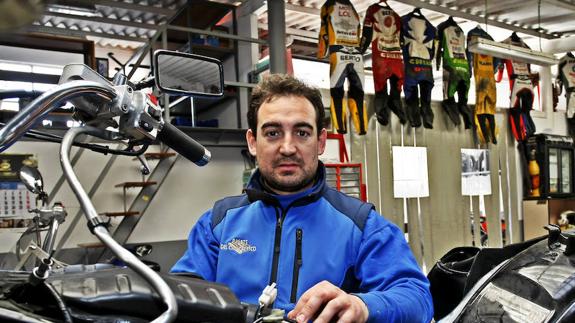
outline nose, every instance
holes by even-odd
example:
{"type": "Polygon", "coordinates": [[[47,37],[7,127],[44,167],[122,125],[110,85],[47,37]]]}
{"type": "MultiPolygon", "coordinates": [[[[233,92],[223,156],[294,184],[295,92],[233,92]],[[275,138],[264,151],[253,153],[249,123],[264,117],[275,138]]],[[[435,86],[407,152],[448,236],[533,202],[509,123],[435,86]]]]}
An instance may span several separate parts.
{"type": "Polygon", "coordinates": [[[293,135],[289,134],[284,137],[282,142],[280,146],[280,152],[282,155],[289,156],[295,154],[297,149],[294,140],[293,135]]]}

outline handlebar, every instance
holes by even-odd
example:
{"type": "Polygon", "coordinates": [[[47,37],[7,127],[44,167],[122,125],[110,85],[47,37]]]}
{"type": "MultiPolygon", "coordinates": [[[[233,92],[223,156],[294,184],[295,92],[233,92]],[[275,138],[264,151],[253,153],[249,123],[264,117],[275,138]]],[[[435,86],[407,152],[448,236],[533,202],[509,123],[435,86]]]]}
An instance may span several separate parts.
{"type": "Polygon", "coordinates": [[[95,82],[87,81],[73,81],[60,85],[44,93],[33,101],[25,108],[7,123],[0,131],[0,152],[7,149],[38,121],[45,115],[52,110],[57,107],[57,103],[63,100],[88,94],[94,94],[102,97],[110,101],[116,97],[116,93],[113,87],[95,82]]]}
{"type": "Polygon", "coordinates": [[[164,143],[192,162],[199,166],[204,166],[211,160],[211,153],[202,145],[190,137],[173,125],[168,123],[164,123],[161,128],[160,132],[158,134],[157,139],[164,143]]]}
{"type": "Polygon", "coordinates": [[[141,275],[150,283],[166,303],[167,307],[165,312],[152,322],[172,322],[177,316],[178,309],[175,297],[171,290],[158,274],[140,261],[130,252],[125,249],[113,239],[105,227],[98,225],[98,214],[90,198],[84,189],[74,172],[70,160],[70,152],[72,144],[77,136],[84,134],[95,134],[101,130],[88,126],[83,127],[71,128],[65,135],[60,148],[60,159],[62,168],[69,184],[80,203],[93,232],[117,257],[128,265],[128,266],[141,275]]]}
{"type": "MultiPolygon", "coordinates": [[[[142,92],[136,92],[128,85],[113,85],[109,83],[68,78],[65,82],[39,96],[0,129],[0,153],[8,148],[48,113],[66,100],[76,99],[75,108],[83,113],[82,120],[84,124],[80,127],[70,128],[62,140],[60,151],[60,161],[67,180],[80,203],[91,230],[117,257],[142,276],[151,284],[165,302],[167,308],[154,322],[170,322],[177,316],[178,310],[175,297],[168,285],[152,270],[114,240],[99,219],[95,208],[74,172],[69,157],[71,147],[79,135],[86,134],[110,140],[129,140],[131,144],[136,143],[145,145],[156,139],[164,143],[197,165],[202,166],[210,162],[211,154],[207,149],[174,126],[162,120],[161,109],[143,99],[142,92]],[[109,126],[119,128],[118,133],[106,130],[109,126]],[[84,96],[91,96],[88,100],[84,100],[84,96]],[[100,100],[93,100],[94,96],[100,100]]],[[[47,247],[51,246],[59,223],[53,222],[50,228],[53,236],[47,242],[47,247]]],[[[81,72],[90,74],[90,70],[82,67],[81,72]]],[[[72,76],[77,75],[71,72],[72,76]]]]}

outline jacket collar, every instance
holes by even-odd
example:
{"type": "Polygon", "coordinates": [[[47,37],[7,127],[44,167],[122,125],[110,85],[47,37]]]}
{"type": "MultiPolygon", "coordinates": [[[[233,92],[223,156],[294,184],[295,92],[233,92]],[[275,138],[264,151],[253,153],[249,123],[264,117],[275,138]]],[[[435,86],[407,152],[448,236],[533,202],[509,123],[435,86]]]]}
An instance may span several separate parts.
{"type": "MultiPolygon", "coordinates": [[[[264,203],[276,206],[281,206],[275,194],[265,190],[262,180],[261,173],[258,168],[251,177],[246,189],[246,193],[250,202],[262,201],[264,203]]],[[[322,194],[327,188],[326,181],[325,183],[326,172],[324,164],[320,161],[318,161],[318,168],[316,173],[315,182],[309,193],[291,203],[291,206],[299,206],[308,204],[313,202],[320,198],[322,194]]]]}

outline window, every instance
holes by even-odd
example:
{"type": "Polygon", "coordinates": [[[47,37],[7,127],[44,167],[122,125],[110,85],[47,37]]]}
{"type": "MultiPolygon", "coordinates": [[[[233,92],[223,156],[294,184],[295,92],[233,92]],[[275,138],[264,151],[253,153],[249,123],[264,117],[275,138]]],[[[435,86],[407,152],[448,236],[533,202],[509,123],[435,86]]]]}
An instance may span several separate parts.
{"type": "MultiPolygon", "coordinates": [[[[4,71],[9,72],[16,72],[43,75],[61,75],[63,67],[54,65],[45,65],[7,61],[0,61],[0,73],[4,71]]],[[[20,81],[14,81],[0,80],[0,89],[7,90],[19,90],[44,92],[54,87],[56,84],[43,83],[20,81]]],[[[20,107],[20,103],[18,98],[9,98],[0,101],[0,110],[9,111],[19,111],[20,107]]]]}

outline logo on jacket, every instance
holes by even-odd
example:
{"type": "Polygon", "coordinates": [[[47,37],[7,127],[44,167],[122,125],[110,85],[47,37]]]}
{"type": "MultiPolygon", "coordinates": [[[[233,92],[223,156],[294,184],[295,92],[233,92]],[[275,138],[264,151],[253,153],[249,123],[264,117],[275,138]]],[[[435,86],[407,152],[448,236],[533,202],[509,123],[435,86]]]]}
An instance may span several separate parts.
{"type": "Polygon", "coordinates": [[[247,252],[254,252],[256,251],[256,247],[249,244],[248,240],[247,239],[241,240],[236,238],[229,242],[225,244],[220,244],[220,250],[230,250],[235,252],[240,255],[247,252]]]}

